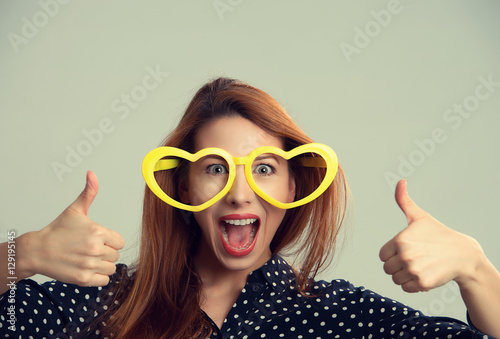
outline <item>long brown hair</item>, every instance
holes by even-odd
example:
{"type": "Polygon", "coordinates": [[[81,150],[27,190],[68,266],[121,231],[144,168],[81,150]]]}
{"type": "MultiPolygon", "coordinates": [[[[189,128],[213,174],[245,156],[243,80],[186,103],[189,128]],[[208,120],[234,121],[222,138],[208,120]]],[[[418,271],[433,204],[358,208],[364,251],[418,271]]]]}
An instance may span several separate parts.
{"type": "MultiPolygon", "coordinates": [[[[103,336],[113,333],[115,338],[195,338],[210,335],[211,327],[200,308],[201,281],[193,263],[194,253],[200,237],[199,226],[183,212],[166,204],[158,198],[146,187],[144,199],[140,256],[131,279],[130,288],[118,295],[119,305],[109,310],[111,315],[100,330],[103,336]]],[[[221,117],[238,115],[251,121],[268,133],[282,140],[286,150],[312,142],[296,125],[278,102],[265,92],[236,80],[227,78],[218,78],[204,85],[194,96],[175,130],[164,140],[163,145],[182,148],[194,152],[194,138],[198,130],[207,123],[221,117]]],[[[302,292],[307,290],[308,283],[324,265],[331,260],[336,238],[345,216],[348,190],[342,169],[340,165],[334,182],[325,193],[311,203],[288,210],[271,243],[271,250],[273,254],[292,248],[301,265],[297,273],[297,289],[302,292]]],[[[170,187],[174,195],[184,171],[180,170],[173,174],[161,174],[156,178],[161,187],[170,187]]],[[[295,169],[294,174],[298,188],[317,184],[320,173],[313,177],[302,175],[300,169],[295,169]]]]}

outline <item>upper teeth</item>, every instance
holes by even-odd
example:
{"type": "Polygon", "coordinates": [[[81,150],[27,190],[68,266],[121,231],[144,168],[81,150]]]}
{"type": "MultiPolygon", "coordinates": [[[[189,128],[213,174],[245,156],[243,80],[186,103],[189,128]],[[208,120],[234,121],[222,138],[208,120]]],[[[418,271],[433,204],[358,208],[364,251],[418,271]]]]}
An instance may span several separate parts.
{"type": "Polygon", "coordinates": [[[253,223],[257,221],[257,219],[226,219],[228,220],[223,220],[227,223],[233,225],[245,225],[253,223]]]}

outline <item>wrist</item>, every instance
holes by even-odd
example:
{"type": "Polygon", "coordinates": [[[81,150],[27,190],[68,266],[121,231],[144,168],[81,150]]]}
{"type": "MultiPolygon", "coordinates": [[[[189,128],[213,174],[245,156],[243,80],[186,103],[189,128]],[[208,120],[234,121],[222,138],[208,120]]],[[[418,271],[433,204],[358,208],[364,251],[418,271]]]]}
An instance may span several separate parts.
{"type": "Polygon", "coordinates": [[[37,256],[32,253],[34,240],[32,239],[36,236],[36,232],[29,232],[19,236],[16,240],[16,274],[19,280],[31,277],[37,273],[35,268],[36,266],[34,263],[35,256],[37,256]]]}
{"type": "Polygon", "coordinates": [[[454,280],[456,281],[460,288],[461,292],[466,292],[469,290],[477,288],[477,286],[488,280],[489,274],[492,266],[478,242],[474,239],[467,236],[470,241],[470,251],[466,261],[463,266],[464,270],[460,272],[454,280]]]}

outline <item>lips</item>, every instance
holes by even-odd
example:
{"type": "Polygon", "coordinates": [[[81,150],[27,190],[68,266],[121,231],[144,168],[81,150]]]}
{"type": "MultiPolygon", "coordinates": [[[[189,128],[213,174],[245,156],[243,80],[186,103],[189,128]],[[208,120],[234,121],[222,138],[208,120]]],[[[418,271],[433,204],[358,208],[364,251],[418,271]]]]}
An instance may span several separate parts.
{"type": "Polygon", "coordinates": [[[224,248],[229,255],[237,257],[248,255],[254,249],[258,234],[260,223],[260,219],[257,215],[247,213],[243,214],[233,214],[224,216],[219,219],[219,233],[224,248]]]}

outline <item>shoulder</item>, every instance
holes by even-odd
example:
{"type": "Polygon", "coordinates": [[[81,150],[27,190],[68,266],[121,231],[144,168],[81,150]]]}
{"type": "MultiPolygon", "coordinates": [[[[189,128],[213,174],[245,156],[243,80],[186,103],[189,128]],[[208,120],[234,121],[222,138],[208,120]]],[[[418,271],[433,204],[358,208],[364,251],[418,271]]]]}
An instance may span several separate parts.
{"type": "Polygon", "coordinates": [[[108,308],[109,301],[111,301],[115,290],[119,290],[129,285],[131,279],[128,274],[127,265],[119,264],[116,271],[110,278],[109,284],[102,287],[84,287],[72,284],[68,284],[58,281],[50,281],[40,284],[31,279],[22,280],[15,285],[15,298],[8,298],[6,294],[0,297],[0,308],[4,314],[11,308],[16,314],[16,331],[21,335],[39,334],[43,333],[52,334],[63,333],[74,327],[81,327],[108,308]]]}
{"type": "Polygon", "coordinates": [[[483,337],[476,329],[458,320],[446,317],[436,317],[426,316],[421,312],[393,299],[381,295],[362,286],[355,286],[347,280],[337,279],[330,281],[319,280],[312,283],[310,295],[305,302],[306,308],[313,317],[321,313],[324,319],[330,319],[330,323],[335,323],[339,328],[343,328],[349,333],[364,334],[369,333],[374,335],[383,333],[392,337],[409,335],[417,337],[427,336],[434,332],[438,337],[457,336],[463,335],[467,337],[483,337]],[[307,307],[310,303],[313,307],[307,307]]]}
{"type": "Polygon", "coordinates": [[[396,311],[398,310],[404,313],[408,313],[411,308],[390,298],[385,297],[362,286],[356,286],[344,279],[336,279],[331,281],[319,280],[312,283],[310,291],[305,293],[318,304],[332,305],[343,311],[351,311],[356,313],[383,314],[389,310],[396,311]]]}
{"type": "MultiPolygon", "coordinates": [[[[294,269],[282,258],[276,255],[248,278],[248,287],[252,287],[252,291],[245,290],[242,298],[251,300],[246,304],[257,310],[253,311],[270,317],[267,330],[272,332],[274,328],[289,328],[295,336],[299,332],[304,336],[314,334],[318,336],[328,336],[335,333],[341,336],[354,337],[424,337],[432,333],[438,337],[461,336],[477,338],[482,337],[474,328],[454,319],[442,317],[427,317],[420,312],[397,301],[379,294],[362,286],[355,286],[347,280],[339,279],[329,281],[321,280],[311,281],[308,290],[301,292],[297,289],[294,269]]],[[[264,323],[260,322],[258,327],[262,330],[264,323]]],[[[240,314],[246,310],[239,309],[240,314]]]]}

